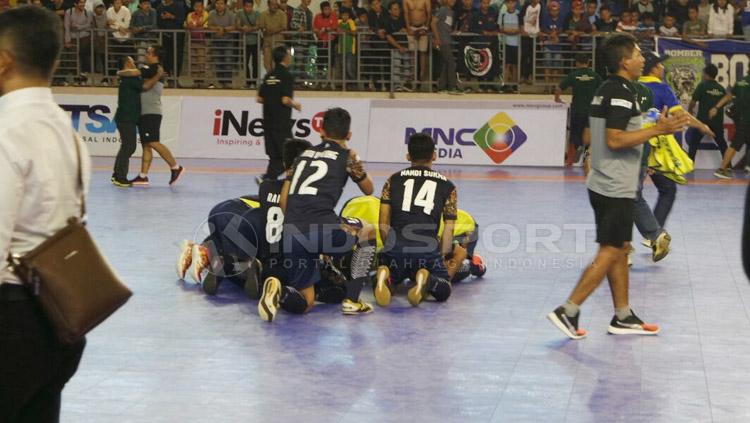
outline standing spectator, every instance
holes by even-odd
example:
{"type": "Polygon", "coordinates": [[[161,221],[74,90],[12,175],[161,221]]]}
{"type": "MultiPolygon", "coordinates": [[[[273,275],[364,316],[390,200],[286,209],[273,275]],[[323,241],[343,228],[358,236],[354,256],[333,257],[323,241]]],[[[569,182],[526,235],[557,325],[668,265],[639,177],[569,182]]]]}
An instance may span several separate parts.
{"type": "Polygon", "coordinates": [[[650,0],[640,0],[634,5],[634,9],[638,11],[640,15],[642,15],[646,13],[651,13],[653,16],[656,12],[656,11],[653,4],[650,0]]]}
{"type": "Polygon", "coordinates": [[[636,29],[636,33],[639,38],[647,38],[655,36],[656,31],[654,15],[649,13],[642,14],[641,20],[638,24],[636,29]]]}
{"type": "Polygon", "coordinates": [[[633,21],[631,17],[631,12],[626,10],[622,12],[621,19],[616,28],[616,32],[623,32],[634,33],[637,28],[636,21],[633,21]]]}
{"type": "MultiPolygon", "coordinates": [[[[497,12],[489,7],[489,0],[481,0],[479,9],[475,10],[472,19],[469,31],[475,34],[480,34],[472,40],[480,48],[488,48],[491,56],[490,60],[491,66],[480,79],[484,81],[494,81],[499,75],[499,66],[500,60],[499,56],[498,27],[498,17],[497,12]]],[[[493,87],[485,85],[484,89],[488,91],[493,87]]]]}
{"type": "Polygon", "coordinates": [[[750,149],[750,73],[747,73],[742,79],[738,80],[735,84],[715,106],[709,110],[709,118],[713,118],[719,115],[719,110],[732,100],[739,116],[735,121],[737,128],[735,137],[725,154],[720,168],[713,175],[719,178],[726,179],[732,179],[732,170],[731,162],[736,152],[742,149],[743,145],[750,149]]]}
{"type": "MultiPolygon", "coordinates": [[[[697,6],[690,6],[688,15],[689,19],[683,26],[682,35],[685,37],[704,37],[707,33],[707,25],[703,22],[699,20],[699,12],[697,6]]],[[[705,79],[705,72],[704,74],[704,81],[705,79]]]]}
{"type": "Polygon", "coordinates": [[[519,82],[518,77],[519,49],[520,39],[519,35],[522,31],[521,24],[521,18],[517,6],[517,0],[506,0],[504,4],[505,12],[500,14],[498,21],[500,34],[503,34],[504,50],[504,60],[505,64],[503,78],[506,85],[505,88],[506,92],[513,92],[517,90],[510,88],[510,84],[515,84],[519,82]]]}
{"type": "MultiPolygon", "coordinates": [[[[247,65],[246,78],[249,80],[253,80],[259,76],[258,33],[260,16],[259,12],[254,10],[254,5],[252,1],[245,1],[242,10],[236,14],[236,23],[237,29],[244,33],[245,45],[245,57],[247,60],[246,67],[247,65]]],[[[302,0],[302,3],[308,2],[311,0],[302,0]]]]}
{"type": "Polygon", "coordinates": [[[593,27],[595,25],[598,18],[597,12],[598,6],[596,0],[589,0],[586,4],[586,12],[585,16],[593,27]]]}
{"type": "MultiPolygon", "coordinates": [[[[409,50],[413,52],[418,52],[419,81],[425,83],[429,79],[428,48],[429,41],[428,39],[429,27],[431,20],[431,0],[403,0],[403,14],[406,26],[407,38],[409,50]]],[[[493,22],[495,24],[496,18],[493,22]]]]}
{"type": "Polygon", "coordinates": [[[165,71],[171,76],[176,78],[181,75],[184,57],[185,39],[185,35],[182,30],[185,25],[186,10],[182,0],[162,0],[162,4],[157,9],[157,24],[159,29],[166,30],[169,32],[163,33],[162,44],[164,51],[163,63],[165,71]]]}
{"type": "Polygon", "coordinates": [[[208,28],[212,31],[211,36],[210,50],[216,71],[216,75],[218,79],[219,86],[230,83],[232,76],[232,66],[233,64],[232,51],[233,38],[237,35],[232,33],[235,29],[235,17],[233,13],[227,9],[226,0],[215,0],[215,9],[209,13],[208,22],[208,28]]]}
{"type": "Polygon", "coordinates": [[[566,76],[555,89],[555,102],[562,103],[560,96],[564,90],[572,86],[572,98],[570,110],[570,139],[568,146],[566,166],[570,166],[578,161],[583,153],[584,147],[584,139],[589,137],[583,135],[589,129],[589,115],[593,98],[595,93],[602,81],[600,76],[589,66],[589,58],[584,55],[576,55],[576,69],[570,72],[566,76]]]}
{"type": "Polygon", "coordinates": [[[401,10],[397,2],[394,1],[389,4],[389,15],[385,26],[386,38],[392,49],[397,50],[392,56],[394,61],[393,66],[396,74],[392,75],[394,84],[396,85],[395,90],[400,91],[411,91],[403,83],[403,74],[410,68],[411,58],[407,48],[403,44],[402,34],[406,33],[406,24],[401,14],[401,10]]]}
{"type": "Polygon", "coordinates": [[[593,26],[588,19],[584,16],[583,4],[581,0],[574,0],[572,6],[572,11],[566,20],[564,27],[572,50],[578,50],[578,43],[582,37],[589,37],[593,30],[593,26]]]}
{"type": "Polygon", "coordinates": [[[338,23],[341,34],[341,40],[339,44],[339,53],[343,55],[344,64],[343,66],[345,78],[351,81],[356,79],[356,38],[357,26],[352,17],[353,9],[346,8],[341,10],[340,14],[341,18],[338,23]]]}
{"type": "Polygon", "coordinates": [[[275,45],[283,43],[284,37],[283,33],[287,28],[287,16],[285,11],[280,10],[278,0],[268,0],[268,10],[261,13],[259,25],[263,35],[262,41],[263,57],[263,61],[266,72],[270,72],[273,66],[273,58],[272,51],[275,45]]]}
{"type": "Polygon", "coordinates": [[[587,179],[587,187],[596,222],[596,240],[600,247],[591,265],[587,267],[567,301],[547,316],[555,326],[572,339],[580,339],[586,336],[586,331],[579,327],[580,307],[607,276],[610,286],[615,312],[607,331],[612,334],[656,335],[659,331],[659,326],[642,322],[631,310],[629,300],[629,274],[627,256],[632,238],[634,209],[641,158],[642,145],[654,136],[673,133],[682,129],[688,120],[686,115],[663,117],[653,127],[641,129],[642,120],[637,95],[633,83],[641,73],[644,60],[634,38],[628,34],[616,34],[606,39],[603,50],[610,76],[600,87],[596,94],[602,100],[592,107],[590,119],[591,129],[591,171],[587,179]]]}
{"type": "Polygon", "coordinates": [[[533,65],[534,37],[539,34],[540,30],[541,6],[540,0],[531,0],[523,8],[521,14],[523,18],[523,29],[521,34],[522,38],[521,51],[521,62],[522,60],[521,74],[524,83],[528,83],[532,75],[533,65]]]}
{"type": "Polygon", "coordinates": [[[668,14],[664,18],[663,24],[659,28],[659,35],[669,37],[675,37],[679,35],[679,29],[675,25],[676,19],[672,15],[668,14]]]}
{"type": "Polygon", "coordinates": [[[370,38],[372,45],[372,50],[368,64],[373,73],[371,79],[373,89],[380,90],[382,86],[380,82],[387,78],[389,71],[390,55],[384,50],[387,46],[385,27],[387,20],[387,14],[383,9],[382,4],[382,0],[370,0],[370,5],[371,9],[368,13],[368,23],[373,34],[370,38]]]}
{"type": "Polygon", "coordinates": [[[205,7],[203,2],[198,1],[193,4],[194,11],[189,14],[186,20],[185,25],[190,35],[191,72],[191,76],[199,79],[204,80],[208,77],[207,70],[207,47],[206,40],[207,36],[206,31],[208,28],[208,12],[205,11],[205,7]]]}
{"type": "Polygon", "coordinates": [[[92,23],[92,29],[94,29],[94,60],[95,72],[100,73],[104,73],[105,55],[107,28],[108,27],[107,22],[105,5],[102,0],[97,0],[94,4],[94,9],[92,23]]]}
{"type": "MultiPolygon", "coordinates": [[[[54,100],[49,86],[63,43],[62,22],[54,13],[39,7],[21,7],[0,13],[0,37],[3,47],[3,66],[0,72],[0,173],[0,254],[4,257],[11,255],[25,255],[66,226],[71,216],[78,216],[81,210],[81,196],[87,197],[90,177],[90,161],[87,148],[73,133],[70,116],[61,110],[54,100]],[[79,188],[77,181],[79,168],[83,186],[79,188]],[[31,46],[36,54],[28,54],[31,46]]],[[[64,344],[58,341],[36,298],[7,265],[0,270],[0,341],[0,422],[59,422],[62,389],[77,370],[86,342],[84,338],[72,344],[64,344]]]]}
{"type": "Polygon", "coordinates": [[[698,6],[699,14],[699,18],[703,23],[707,25],[710,15],[710,11],[713,6],[708,0],[701,0],[698,6]]]}
{"type": "MultiPolygon", "coordinates": [[[[113,174],[111,180],[112,184],[118,187],[125,188],[133,187],[128,178],[129,161],[137,146],[137,126],[140,115],[140,96],[143,86],[143,80],[140,76],[120,75],[120,82],[118,88],[118,104],[114,118],[121,140],[121,144],[115,160],[113,174]]],[[[129,56],[122,58],[122,65],[121,72],[137,70],[134,60],[129,56]]]]}
{"type": "Polygon", "coordinates": [[[333,55],[332,47],[336,37],[338,22],[336,15],[332,11],[329,1],[323,1],[320,5],[321,12],[314,17],[313,28],[318,40],[318,59],[319,63],[328,64],[327,73],[327,77],[330,81],[332,77],[332,70],[335,64],[335,55],[333,55]]]}
{"type": "Polygon", "coordinates": [[[288,5],[288,0],[279,0],[279,9],[285,13],[287,17],[287,28],[289,28],[289,26],[293,17],[294,11],[295,9],[291,6],[288,5]]]}
{"type": "Polygon", "coordinates": [[[688,12],[689,0],[669,0],[667,7],[667,14],[673,16],[676,22],[676,25],[679,29],[688,19],[688,12]]]}
{"type": "Polygon", "coordinates": [[[545,59],[544,66],[548,68],[545,77],[546,83],[552,82],[552,79],[561,74],[562,63],[562,55],[559,35],[564,31],[564,19],[560,14],[560,9],[559,2],[552,0],[547,3],[548,9],[548,14],[542,16],[542,20],[540,28],[541,37],[543,41],[543,47],[545,59]]]}
{"type": "MultiPolygon", "coordinates": [[[[455,26],[457,43],[458,59],[457,67],[459,74],[463,75],[466,81],[470,79],[471,74],[468,68],[465,54],[466,48],[470,43],[473,36],[469,34],[469,30],[474,10],[471,0],[457,0],[454,12],[456,19],[455,26]]],[[[458,84],[462,83],[459,79],[458,84]]]]}
{"type": "Polygon", "coordinates": [[[92,45],[91,32],[93,25],[93,14],[85,9],[85,0],[77,0],[74,7],[68,10],[65,14],[64,22],[65,34],[65,49],[78,48],[78,62],[82,72],[91,72],[91,49],[92,45]]]}
{"type": "Polygon", "coordinates": [[[740,15],[742,29],[745,41],[750,41],[750,1],[744,0],[744,6],[741,10],[740,15]]]}
{"type": "Polygon", "coordinates": [[[600,18],[596,22],[595,26],[598,32],[604,33],[608,33],[615,32],[617,27],[618,23],[612,16],[611,9],[605,5],[600,8],[600,18]]]}
{"type": "Polygon", "coordinates": [[[453,8],[455,4],[455,0],[443,0],[442,5],[433,16],[431,25],[432,29],[434,44],[439,50],[440,56],[440,74],[438,82],[438,92],[456,94],[460,94],[457,88],[456,65],[452,47],[453,41],[451,34],[454,20],[453,8]]]}
{"type": "Polygon", "coordinates": [[[725,0],[716,0],[716,1],[710,11],[708,26],[708,32],[711,36],[720,37],[726,37],[732,35],[734,27],[734,7],[725,0]]]}
{"type": "Polygon", "coordinates": [[[258,93],[257,102],[263,104],[263,126],[266,154],[270,157],[267,169],[262,179],[276,180],[285,170],[282,159],[283,146],[285,141],[292,137],[292,108],[301,111],[302,107],[300,103],[294,100],[294,78],[288,70],[292,58],[285,46],[277,46],[272,50],[274,66],[271,71],[265,75],[263,82],[258,93]]]}
{"type": "Polygon", "coordinates": [[[110,30],[114,31],[112,35],[117,42],[124,44],[128,42],[130,38],[130,31],[131,13],[127,8],[123,6],[122,0],[114,0],[112,6],[107,11],[108,26],[110,30]]]}
{"type": "Polygon", "coordinates": [[[140,39],[137,41],[138,47],[138,62],[143,62],[145,59],[146,50],[148,49],[148,41],[144,40],[152,34],[148,34],[157,28],[157,18],[156,11],[152,9],[150,0],[138,0],[139,8],[132,14],[131,28],[131,32],[135,37],[140,39]]]}
{"type": "Polygon", "coordinates": [[[313,14],[309,7],[311,3],[311,0],[301,0],[298,8],[294,10],[289,28],[293,31],[306,32],[312,32],[313,28],[313,14]]]}
{"type": "Polygon", "coordinates": [[[72,6],[72,1],[69,5],[65,0],[53,0],[47,7],[59,17],[64,22],[65,12],[72,6]]]}
{"type": "MultiPolygon", "coordinates": [[[[718,68],[712,64],[708,64],[703,71],[703,81],[696,87],[689,105],[688,112],[692,114],[696,104],[698,105],[697,119],[708,126],[715,135],[714,141],[718,147],[723,158],[727,149],[727,144],[724,137],[724,112],[723,108],[718,108],[715,117],[709,118],[709,112],[726,94],[724,87],[715,80],[718,73],[718,68]]],[[[703,136],[699,131],[692,128],[687,132],[687,137],[690,158],[694,161],[701,140],[703,136]]]]}

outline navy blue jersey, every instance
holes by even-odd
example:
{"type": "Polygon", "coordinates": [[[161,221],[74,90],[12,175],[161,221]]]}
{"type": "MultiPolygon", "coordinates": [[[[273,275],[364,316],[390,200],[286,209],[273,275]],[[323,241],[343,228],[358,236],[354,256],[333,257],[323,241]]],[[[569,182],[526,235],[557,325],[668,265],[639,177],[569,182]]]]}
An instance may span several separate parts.
{"type": "Polygon", "coordinates": [[[395,236],[395,241],[388,239],[387,246],[393,245],[396,250],[401,250],[405,247],[415,247],[428,245],[437,247],[437,240],[441,219],[450,220],[456,220],[457,214],[457,193],[454,185],[445,176],[427,167],[414,166],[393,174],[385,183],[381,196],[381,203],[391,205],[390,230],[389,237],[395,236]]]}
{"type": "Polygon", "coordinates": [[[260,208],[265,218],[265,225],[263,238],[266,240],[266,245],[262,246],[260,250],[263,257],[267,257],[271,254],[276,254],[281,252],[281,244],[284,219],[284,215],[280,205],[281,192],[284,184],[283,180],[264,180],[259,187],[259,198],[260,208]]]}
{"type": "Polygon", "coordinates": [[[340,220],[334,210],[339,200],[346,182],[350,178],[357,183],[365,179],[367,175],[359,158],[351,154],[349,150],[332,141],[323,141],[322,143],[310,148],[301,154],[295,162],[292,174],[288,179],[290,183],[285,218],[285,224],[294,226],[301,232],[309,232],[312,225],[337,225],[340,220]]]}

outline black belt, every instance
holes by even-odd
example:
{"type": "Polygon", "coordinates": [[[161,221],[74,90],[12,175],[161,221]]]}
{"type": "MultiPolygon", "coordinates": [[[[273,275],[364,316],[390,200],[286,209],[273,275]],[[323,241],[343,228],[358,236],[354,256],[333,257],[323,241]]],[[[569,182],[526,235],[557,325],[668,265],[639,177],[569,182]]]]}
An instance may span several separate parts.
{"type": "Polygon", "coordinates": [[[29,300],[33,298],[27,287],[22,285],[4,283],[0,285],[0,301],[20,301],[29,300]]]}

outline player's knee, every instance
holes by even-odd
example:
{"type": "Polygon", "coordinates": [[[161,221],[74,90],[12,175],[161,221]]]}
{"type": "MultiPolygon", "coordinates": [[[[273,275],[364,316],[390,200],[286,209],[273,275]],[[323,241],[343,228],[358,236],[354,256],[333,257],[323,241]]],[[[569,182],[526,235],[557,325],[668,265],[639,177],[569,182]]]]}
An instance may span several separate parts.
{"type": "Polygon", "coordinates": [[[286,286],[282,290],[282,294],[280,301],[281,308],[286,311],[293,314],[304,314],[308,308],[308,303],[302,294],[294,288],[286,286]]]}
{"type": "Polygon", "coordinates": [[[430,292],[434,299],[438,302],[442,302],[447,301],[451,294],[452,290],[450,283],[446,280],[442,279],[436,279],[435,285],[430,292]]]}

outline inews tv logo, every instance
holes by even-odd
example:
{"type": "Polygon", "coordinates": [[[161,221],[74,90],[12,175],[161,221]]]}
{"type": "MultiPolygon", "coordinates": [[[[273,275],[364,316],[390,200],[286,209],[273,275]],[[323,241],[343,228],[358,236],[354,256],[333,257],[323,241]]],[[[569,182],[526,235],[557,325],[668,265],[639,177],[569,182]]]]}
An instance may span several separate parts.
{"type": "Polygon", "coordinates": [[[477,146],[481,148],[494,163],[499,164],[503,162],[519,148],[524,144],[527,139],[527,135],[512,119],[509,115],[504,112],[499,112],[486,123],[475,133],[473,138],[477,146]]]}

